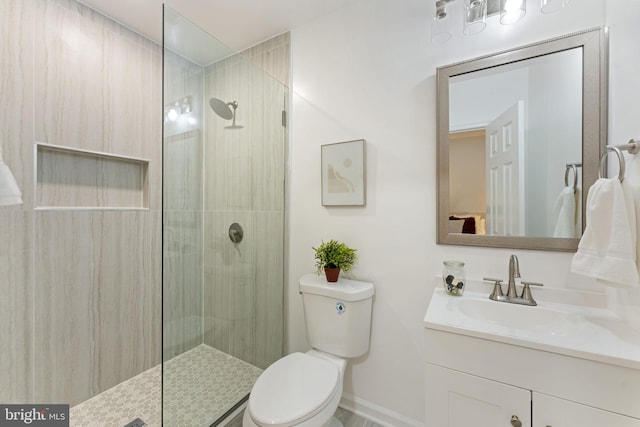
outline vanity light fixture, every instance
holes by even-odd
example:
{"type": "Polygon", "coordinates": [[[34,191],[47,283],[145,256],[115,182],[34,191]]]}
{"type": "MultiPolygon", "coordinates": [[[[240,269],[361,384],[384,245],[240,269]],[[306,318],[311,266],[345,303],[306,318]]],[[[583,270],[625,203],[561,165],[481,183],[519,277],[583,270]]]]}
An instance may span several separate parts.
{"type": "MultiPolygon", "coordinates": [[[[463,11],[463,34],[468,35],[477,34],[485,29],[487,17],[499,15],[500,24],[507,25],[514,24],[524,17],[526,13],[527,0],[461,0],[463,11]]],[[[431,32],[431,38],[433,43],[442,43],[448,40],[453,36],[452,29],[452,13],[455,14],[454,10],[457,0],[435,0],[435,12],[432,19],[431,32]]],[[[542,13],[550,13],[558,11],[566,7],[572,0],[540,0],[540,9],[542,13]]]]}
{"type": "Polygon", "coordinates": [[[572,0],[541,0],[541,13],[552,13],[560,10],[568,5],[572,0]]]}
{"type": "Polygon", "coordinates": [[[180,117],[188,115],[192,112],[192,96],[189,95],[179,100],[172,102],[164,107],[164,112],[165,122],[168,123],[176,122],[180,117]]]}
{"type": "Polygon", "coordinates": [[[525,16],[526,12],[526,0],[500,0],[500,23],[504,25],[510,25],[515,23],[525,16]]]}

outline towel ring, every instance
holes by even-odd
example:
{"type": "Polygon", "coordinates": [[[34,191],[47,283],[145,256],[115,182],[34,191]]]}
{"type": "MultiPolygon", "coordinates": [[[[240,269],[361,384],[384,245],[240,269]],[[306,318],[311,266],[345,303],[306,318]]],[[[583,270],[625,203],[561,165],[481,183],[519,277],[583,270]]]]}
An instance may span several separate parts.
{"type": "Polygon", "coordinates": [[[598,174],[599,178],[602,178],[604,174],[604,169],[607,163],[602,161],[606,159],[608,153],[613,151],[617,155],[619,163],[619,171],[618,178],[620,182],[623,182],[625,173],[625,163],[624,158],[620,149],[614,146],[608,146],[605,151],[601,154],[599,164],[599,172],[598,174]]]}
{"type": "Polygon", "coordinates": [[[576,190],[578,181],[578,175],[577,166],[574,164],[567,164],[565,170],[565,175],[564,177],[565,187],[569,186],[568,176],[569,178],[569,172],[572,170],[574,174],[573,184],[572,188],[573,187],[574,191],[576,190]]]}

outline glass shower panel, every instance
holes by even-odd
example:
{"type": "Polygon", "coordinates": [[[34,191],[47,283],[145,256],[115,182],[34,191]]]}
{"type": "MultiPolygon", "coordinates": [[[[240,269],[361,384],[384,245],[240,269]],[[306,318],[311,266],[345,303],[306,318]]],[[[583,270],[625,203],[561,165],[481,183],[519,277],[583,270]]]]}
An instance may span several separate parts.
{"type": "Polygon", "coordinates": [[[163,424],[169,426],[208,426],[219,422],[245,400],[261,370],[282,356],[283,332],[285,129],[283,122],[287,87],[255,64],[251,51],[236,53],[171,9],[164,7],[163,114],[163,424]]]}

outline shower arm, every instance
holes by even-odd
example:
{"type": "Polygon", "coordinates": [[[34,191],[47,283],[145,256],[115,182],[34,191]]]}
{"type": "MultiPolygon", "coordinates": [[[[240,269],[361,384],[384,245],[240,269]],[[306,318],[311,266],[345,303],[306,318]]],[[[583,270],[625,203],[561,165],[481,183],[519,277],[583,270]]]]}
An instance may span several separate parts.
{"type": "Polygon", "coordinates": [[[229,102],[226,104],[230,106],[233,108],[232,125],[230,126],[235,127],[236,125],[236,110],[238,106],[238,102],[236,101],[231,101],[233,102],[229,102]]]}

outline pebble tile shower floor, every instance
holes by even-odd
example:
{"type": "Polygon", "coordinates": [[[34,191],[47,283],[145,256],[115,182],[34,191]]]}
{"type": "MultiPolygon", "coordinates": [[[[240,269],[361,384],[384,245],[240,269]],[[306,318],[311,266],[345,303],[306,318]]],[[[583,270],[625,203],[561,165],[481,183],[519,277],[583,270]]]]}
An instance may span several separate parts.
{"type": "MultiPolygon", "coordinates": [[[[164,426],[195,427],[209,426],[217,418],[248,393],[262,371],[252,365],[204,344],[165,362],[164,426]]],[[[142,419],[148,426],[161,427],[161,365],[158,365],[72,408],[70,412],[70,425],[80,427],[121,427],[138,418],[142,419]]]]}

